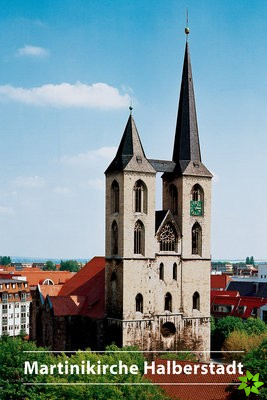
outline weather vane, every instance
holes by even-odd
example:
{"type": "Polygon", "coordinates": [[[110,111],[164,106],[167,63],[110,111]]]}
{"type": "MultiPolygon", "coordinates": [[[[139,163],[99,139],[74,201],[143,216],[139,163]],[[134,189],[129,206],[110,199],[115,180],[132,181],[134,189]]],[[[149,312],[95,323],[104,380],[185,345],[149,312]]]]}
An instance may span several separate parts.
{"type": "Polygon", "coordinates": [[[187,36],[186,35],[186,40],[188,40],[188,36],[190,32],[190,30],[188,26],[188,10],[187,8],[186,17],[186,22],[185,33],[187,36]]]}

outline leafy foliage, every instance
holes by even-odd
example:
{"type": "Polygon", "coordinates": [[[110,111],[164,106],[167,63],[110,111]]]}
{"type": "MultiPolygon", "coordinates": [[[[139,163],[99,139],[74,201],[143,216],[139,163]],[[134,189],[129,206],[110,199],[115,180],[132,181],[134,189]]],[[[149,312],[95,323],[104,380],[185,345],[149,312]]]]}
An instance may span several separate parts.
{"type": "Polygon", "coordinates": [[[60,265],[60,271],[66,271],[75,272],[79,271],[80,267],[79,263],[75,260],[67,260],[65,261],[61,260],[60,265]]]}
{"type": "MultiPolygon", "coordinates": [[[[243,358],[242,363],[244,366],[244,370],[248,371],[253,375],[258,375],[258,380],[263,382],[266,384],[259,388],[259,394],[254,394],[253,392],[248,395],[250,400],[258,399],[263,400],[267,400],[267,389],[266,385],[267,379],[267,339],[264,339],[258,347],[248,352],[243,358]]],[[[247,398],[243,392],[244,391],[240,392],[240,389],[233,386],[228,388],[229,394],[227,398],[229,400],[239,400],[247,398]]]]}
{"type": "Polygon", "coordinates": [[[138,352],[130,353],[126,350],[137,350],[132,348],[124,348],[123,351],[115,352],[119,350],[115,345],[107,347],[107,352],[102,355],[93,353],[89,350],[86,352],[79,352],[75,353],[69,357],[64,354],[54,355],[51,353],[40,353],[41,348],[37,348],[35,344],[25,341],[21,338],[13,338],[6,336],[0,338],[0,400],[81,400],[85,399],[96,400],[121,400],[126,399],[133,400],[137,399],[144,400],[148,399],[155,400],[163,400],[167,398],[158,387],[145,380],[142,375],[143,371],[144,358],[142,354],[138,352]],[[102,373],[99,375],[75,374],[62,374],[56,367],[52,375],[40,374],[24,374],[24,365],[25,361],[33,362],[37,361],[39,365],[58,365],[60,362],[63,366],[68,365],[80,365],[89,362],[94,365],[100,364],[117,365],[120,359],[124,365],[129,367],[135,364],[139,367],[136,375],[129,373],[130,374],[114,375],[108,369],[106,374],[102,373]],[[33,353],[27,353],[24,351],[36,351],[33,353]],[[25,385],[25,383],[32,383],[36,385],[25,385]],[[118,385],[123,382],[126,385],[118,385]],[[149,385],[141,385],[147,383],[149,385]],[[77,385],[70,385],[73,383],[77,385]]]}
{"type": "Polygon", "coordinates": [[[224,354],[225,359],[229,362],[233,360],[239,361],[243,359],[245,354],[250,351],[257,348],[265,337],[267,340],[267,333],[262,333],[261,335],[255,334],[249,334],[245,331],[234,331],[230,333],[230,334],[223,344],[223,350],[227,351],[224,354]],[[242,351],[245,353],[229,353],[232,352],[238,351],[242,351]]]}
{"type": "Polygon", "coordinates": [[[11,264],[11,260],[10,256],[0,256],[0,265],[7,265],[11,264]]]}
{"type": "Polygon", "coordinates": [[[240,332],[245,332],[248,336],[255,335],[260,335],[266,332],[267,334],[267,327],[264,322],[257,318],[249,318],[244,321],[240,318],[236,317],[229,316],[219,319],[216,324],[215,328],[212,332],[213,345],[218,351],[222,347],[224,343],[232,332],[237,331],[240,335],[240,332]]]}
{"type": "Polygon", "coordinates": [[[56,270],[56,266],[52,261],[48,260],[47,262],[46,260],[45,266],[43,268],[44,271],[54,271],[56,270]]]}

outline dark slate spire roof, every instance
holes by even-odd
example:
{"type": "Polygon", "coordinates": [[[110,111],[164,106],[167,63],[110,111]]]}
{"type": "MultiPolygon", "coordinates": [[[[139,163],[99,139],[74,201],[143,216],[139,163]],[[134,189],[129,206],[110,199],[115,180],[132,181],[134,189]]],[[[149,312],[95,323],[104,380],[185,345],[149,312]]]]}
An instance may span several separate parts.
{"type": "Polygon", "coordinates": [[[199,162],[201,162],[201,156],[199,140],[196,110],[194,93],[192,73],[188,41],[186,44],[184,60],[182,78],[179,104],[175,137],[173,156],[173,161],[177,163],[182,160],[189,160],[199,162]]]}
{"type": "Polygon", "coordinates": [[[202,164],[198,130],[194,91],[191,64],[188,41],[186,41],[181,87],[175,136],[172,161],[175,165],[173,171],[170,176],[169,173],[172,165],[168,165],[168,169],[160,169],[165,172],[166,170],[165,178],[172,179],[172,174],[178,175],[182,174],[183,175],[213,177],[209,170],[202,164]]]}
{"type": "Polygon", "coordinates": [[[117,153],[115,157],[105,172],[106,174],[114,172],[119,172],[123,170],[128,170],[142,172],[150,172],[155,173],[154,169],[146,158],[145,154],[132,114],[130,114],[129,118],[124,131],[117,153]]]}

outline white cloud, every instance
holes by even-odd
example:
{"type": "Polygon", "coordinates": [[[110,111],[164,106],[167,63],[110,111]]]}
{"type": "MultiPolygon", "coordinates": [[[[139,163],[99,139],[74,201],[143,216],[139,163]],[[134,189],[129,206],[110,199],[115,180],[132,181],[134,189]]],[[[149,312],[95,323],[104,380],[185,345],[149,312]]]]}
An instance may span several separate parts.
{"type": "Polygon", "coordinates": [[[72,156],[63,156],[60,160],[62,163],[71,165],[76,166],[82,166],[82,167],[94,164],[98,161],[103,161],[107,162],[111,161],[114,157],[117,149],[116,147],[101,147],[101,148],[94,150],[89,151],[85,153],[80,153],[76,155],[72,156]]]}
{"type": "Polygon", "coordinates": [[[27,188],[40,188],[44,186],[45,185],[45,181],[44,178],[37,176],[28,177],[17,177],[14,182],[14,184],[16,187],[27,188]]]}
{"type": "Polygon", "coordinates": [[[98,190],[104,190],[105,184],[105,183],[104,179],[96,178],[92,179],[91,179],[87,181],[87,184],[91,187],[98,190]]]}
{"type": "Polygon", "coordinates": [[[211,172],[213,176],[213,183],[218,183],[220,180],[219,174],[218,176],[214,171],[211,171],[211,172]]]}
{"type": "Polygon", "coordinates": [[[5,215],[9,216],[14,215],[14,211],[11,207],[1,206],[0,207],[0,215],[5,215]]]}
{"type": "Polygon", "coordinates": [[[16,51],[16,55],[19,56],[28,56],[32,57],[43,58],[49,56],[49,51],[46,49],[41,47],[29,45],[25,45],[24,47],[20,48],[16,51]]]}
{"type": "Polygon", "coordinates": [[[55,188],[54,191],[56,193],[62,195],[67,195],[71,193],[71,189],[67,187],[59,186],[55,188]]]}
{"type": "Polygon", "coordinates": [[[118,89],[105,83],[96,83],[89,85],[80,82],[76,82],[75,84],[64,83],[58,84],[47,84],[39,87],[27,88],[16,87],[9,85],[0,86],[0,100],[5,101],[12,101],[39,106],[47,106],[63,108],[68,108],[72,107],[81,108],[105,108],[107,109],[122,108],[129,106],[130,102],[130,98],[128,94],[121,94],[118,89]]]}

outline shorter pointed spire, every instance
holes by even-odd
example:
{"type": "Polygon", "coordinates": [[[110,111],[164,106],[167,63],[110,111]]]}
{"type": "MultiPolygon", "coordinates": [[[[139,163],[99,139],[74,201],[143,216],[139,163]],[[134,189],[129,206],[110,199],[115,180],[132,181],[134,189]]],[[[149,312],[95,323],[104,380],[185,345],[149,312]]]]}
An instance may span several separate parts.
{"type": "MultiPolygon", "coordinates": [[[[124,170],[135,170],[137,171],[144,170],[147,172],[155,172],[154,168],[151,165],[146,158],[144,150],[136,127],[135,122],[133,118],[132,113],[130,113],[122,138],[115,157],[107,169],[105,173],[118,172],[124,170]]],[[[130,105],[130,112],[132,107],[130,105]]]]}

